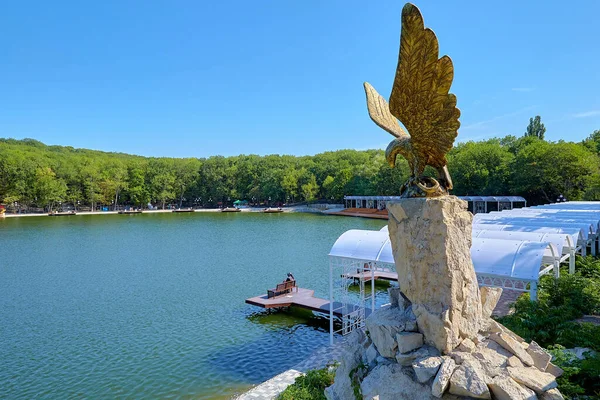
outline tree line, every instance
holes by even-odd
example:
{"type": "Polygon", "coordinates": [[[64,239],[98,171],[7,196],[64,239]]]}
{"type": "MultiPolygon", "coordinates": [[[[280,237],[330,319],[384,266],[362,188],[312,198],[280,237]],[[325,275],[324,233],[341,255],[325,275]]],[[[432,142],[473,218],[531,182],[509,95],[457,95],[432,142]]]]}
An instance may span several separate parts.
{"type": "MultiPolygon", "coordinates": [[[[171,205],[177,206],[212,207],[229,204],[240,198],[256,204],[294,203],[319,199],[341,201],[344,195],[396,195],[409,174],[408,164],[401,159],[392,170],[386,162],[383,150],[338,150],[310,156],[268,155],[242,155],[230,157],[215,156],[206,158],[156,158],[47,145],[32,139],[0,139],[0,200],[4,204],[22,209],[29,208],[55,209],[67,205],[95,210],[102,206],[112,208],[123,206],[145,207],[149,204],[161,208],[171,205]]],[[[481,141],[460,143],[448,154],[448,166],[454,182],[453,195],[519,195],[525,197],[531,205],[552,202],[561,194],[570,200],[600,200],[600,129],[581,142],[544,141],[544,126],[537,117],[522,137],[509,136],[481,141]]]]}

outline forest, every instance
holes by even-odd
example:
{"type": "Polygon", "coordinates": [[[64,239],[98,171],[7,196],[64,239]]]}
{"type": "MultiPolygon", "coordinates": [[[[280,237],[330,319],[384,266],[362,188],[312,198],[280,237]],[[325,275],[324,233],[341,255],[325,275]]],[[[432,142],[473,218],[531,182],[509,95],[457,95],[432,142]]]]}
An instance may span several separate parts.
{"type": "MultiPolygon", "coordinates": [[[[32,139],[0,139],[0,200],[7,208],[49,210],[66,207],[95,210],[106,206],[109,210],[120,206],[153,207],[164,208],[170,206],[217,207],[241,198],[255,204],[298,203],[318,200],[339,201],[346,195],[396,195],[409,174],[406,160],[399,161],[394,170],[386,163],[383,150],[341,150],[321,153],[313,156],[268,155],[213,156],[206,158],[155,158],[59,146],[49,146],[32,139]]],[[[458,143],[448,155],[448,167],[454,182],[453,195],[521,195],[532,205],[553,202],[561,194],[569,200],[600,200],[600,130],[596,130],[582,142],[544,141],[545,129],[536,116],[522,137],[509,136],[481,141],[458,143]]]]}

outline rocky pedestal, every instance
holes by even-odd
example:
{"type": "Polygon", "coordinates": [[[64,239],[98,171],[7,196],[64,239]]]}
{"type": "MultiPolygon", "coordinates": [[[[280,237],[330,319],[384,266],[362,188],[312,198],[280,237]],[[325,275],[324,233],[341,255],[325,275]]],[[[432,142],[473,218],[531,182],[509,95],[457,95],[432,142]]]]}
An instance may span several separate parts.
{"type": "Polygon", "coordinates": [[[528,344],[520,337],[490,317],[501,295],[501,289],[485,288],[479,289],[470,255],[472,215],[466,211],[466,203],[452,196],[430,199],[405,199],[388,204],[390,236],[400,287],[389,289],[390,304],[373,311],[366,321],[366,333],[354,332],[348,340],[348,350],[337,370],[334,384],[325,391],[328,400],[345,400],[355,398],[374,400],[427,399],[524,399],[563,399],[557,388],[556,378],[563,372],[551,363],[551,356],[534,342],[528,344]]]}
{"type": "Polygon", "coordinates": [[[478,331],[482,313],[482,306],[477,281],[470,254],[472,221],[472,214],[467,211],[466,203],[453,195],[435,198],[410,198],[388,203],[389,223],[389,232],[401,291],[412,303],[420,331],[425,336],[425,342],[434,346],[443,353],[451,352],[464,338],[475,339],[478,331]]]}

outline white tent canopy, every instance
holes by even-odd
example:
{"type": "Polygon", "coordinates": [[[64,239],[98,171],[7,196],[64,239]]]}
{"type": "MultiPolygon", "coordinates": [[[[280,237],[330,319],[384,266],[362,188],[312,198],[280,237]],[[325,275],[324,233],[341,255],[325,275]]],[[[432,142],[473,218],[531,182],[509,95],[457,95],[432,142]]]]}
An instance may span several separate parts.
{"type": "Polygon", "coordinates": [[[577,223],[582,222],[586,223],[587,222],[592,223],[594,234],[600,226],[600,212],[590,211],[582,213],[571,211],[572,212],[557,210],[533,210],[524,208],[522,209],[508,210],[500,212],[491,212],[484,215],[478,214],[476,218],[481,219],[514,218],[531,218],[555,221],[573,222],[577,223]]]}
{"type": "Polygon", "coordinates": [[[526,218],[516,218],[508,216],[506,217],[479,218],[475,217],[473,223],[476,224],[503,225],[517,225],[531,227],[565,228],[576,228],[581,230],[584,239],[588,240],[589,236],[594,232],[593,224],[582,222],[567,222],[543,218],[544,219],[526,218]]]}
{"type": "Polygon", "coordinates": [[[343,233],[336,241],[332,247],[329,256],[334,257],[348,258],[380,263],[394,264],[393,256],[388,232],[377,231],[359,230],[354,229],[343,233]]]}
{"type": "MultiPolygon", "coordinates": [[[[536,297],[537,283],[540,274],[559,269],[556,260],[560,259],[560,253],[556,246],[549,242],[534,242],[519,240],[485,239],[474,238],[471,250],[474,268],[481,285],[506,286],[519,290],[524,290],[529,283],[532,298],[536,297]],[[488,283],[499,278],[503,283],[494,282],[488,283]]],[[[370,262],[394,264],[389,235],[384,229],[377,231],[355,230],[347,231],[338,238],[329,253],[330,257],[359,260],[363,262],[370,262]]]]}
{"type": "Polygon", "coordinates": [[[559,234],[566,234],[570,236],[573,241],[579,246],[584,245],[585,244],[584,233],[581,228],[568,228],[546,227],[530,226],[502,224],[483,224],[473,223],[473,230],[501,231],[518,232],[554,233],[559,234]]]}
{"type": "MultiPolygon", "coordinates": [[[[522,232],[491,230],[481,230],[473,229],[472,233],[473,238],[511,240],[539,242],[548,242],[554,245],[558,256],[553,261],[559,264],[568,259],[570,273],[573,273],[575,268],[575,260],[576,244],[571,236],[566,234],[552,233],[522,232]]],[[[547,253],[544,257],[551,257],[550,249],[546,249],[547,253]]]]}

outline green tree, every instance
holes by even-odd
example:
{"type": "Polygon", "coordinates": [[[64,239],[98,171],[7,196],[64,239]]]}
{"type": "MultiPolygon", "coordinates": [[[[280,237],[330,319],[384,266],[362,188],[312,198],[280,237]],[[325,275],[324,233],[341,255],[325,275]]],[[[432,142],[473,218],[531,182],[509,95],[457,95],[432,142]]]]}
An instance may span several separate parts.
{"type": "Polygon", "coordinates": [[[544,125],[541,121],[541,117],[539,115],[532,118],[530,118],[529,124],[526,129],[525,136],[536,137],[541,140],[544,140],[544,136],[546,129],[544,125]]]}

